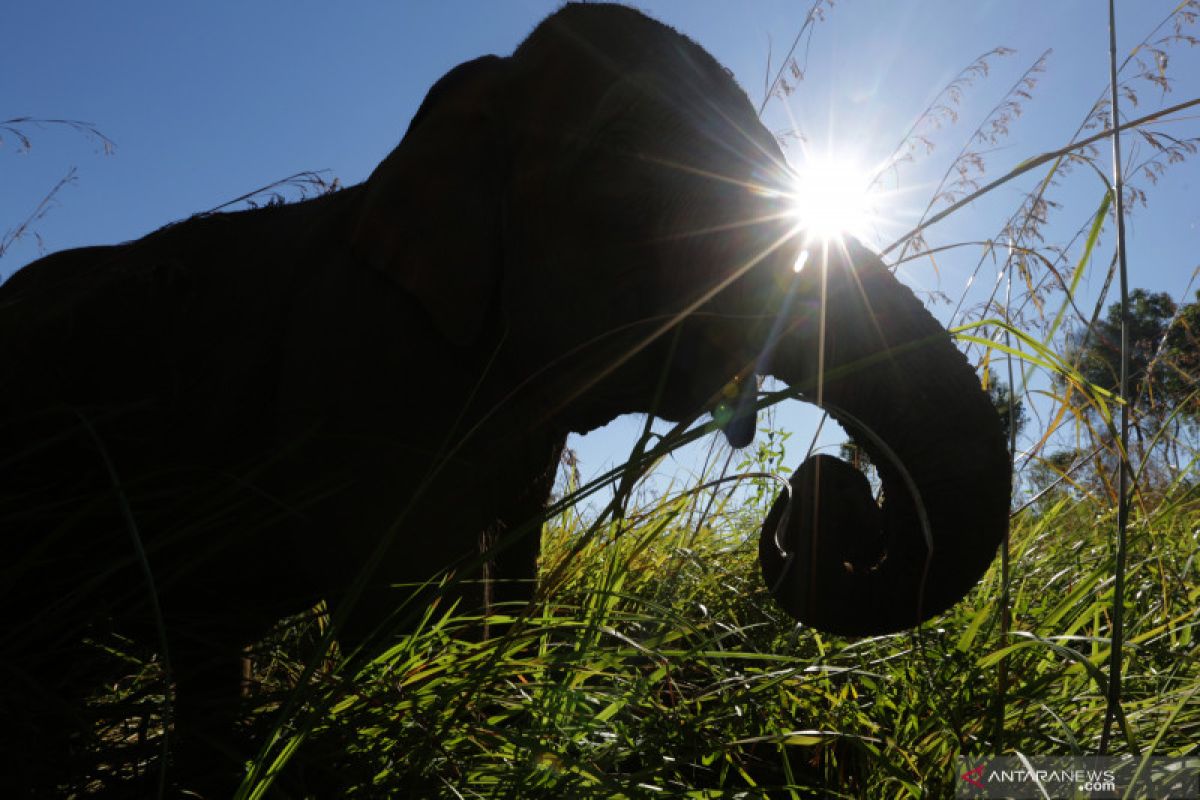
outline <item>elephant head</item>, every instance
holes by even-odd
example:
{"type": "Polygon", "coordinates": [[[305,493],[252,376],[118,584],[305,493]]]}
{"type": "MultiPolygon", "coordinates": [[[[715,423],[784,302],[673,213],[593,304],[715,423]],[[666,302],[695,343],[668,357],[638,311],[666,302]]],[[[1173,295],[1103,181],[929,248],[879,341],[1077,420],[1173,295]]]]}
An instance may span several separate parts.
{"type": "MultiPolygon", "coordinates": [[[[517,403],[539,394],[548,400],[542,414],[567,430],[585,432],[623,413],[648,412],[676,421],[712,404],[736,376],[745,401],[757,386],[749,372],[771,322],[759,299],[770,301],[796,256],[791,220],[778,197],[789,175],[782,154],[727,71],[693,41],[629,8],[601,4],[570,5],[541,23],[510,58],[487,57],[462,65],[436,85],[413,120],[402,144],[370,177],[356,252],[421,299],[441,334],[465,349],[500,338],[510,372],[529,378],[517,403]]],[[[725,426],[731,441],[744,446],[753,432],[753,417],[742,414],[725,426]]]]}
{"type": "Polygon", "coordinates": [[[732,445],[743,446],[753,437],[757,374],[772,374],[831,413],[871,455],[883,483],[883,504],[876,504],[862,475],[828,456],[811,459],[795,474],[791,504],[781,497],[764,526],[760,562],[773,595],[796,618],[830,632],[867,635],[911,626],[959,600],[985,571],[1007,526],[1009,469],[998,418],[969,365],[940,325],[870,252],[853,242],[841,247],[807,242],[788,204],[792,178],[777,144],[729,73],[692,41],[626,7],[570,5],[542,23],[509,59],[485,58],[457,68],[431,92],[401,146],[372,176],[358,240],[365,258],[419,296],[443,335],[464,348],[496,340],[507,370],[522,377],[510,399],[563,429],[585,432],[624,412],[648,412],[673,421],[714,408],[732,445]],[[419,232],[453,226],[454,236],[409,235],[396,221],[419,232]],[[792,268],[806,248],[814,255],[799,273],[792,268]]]}

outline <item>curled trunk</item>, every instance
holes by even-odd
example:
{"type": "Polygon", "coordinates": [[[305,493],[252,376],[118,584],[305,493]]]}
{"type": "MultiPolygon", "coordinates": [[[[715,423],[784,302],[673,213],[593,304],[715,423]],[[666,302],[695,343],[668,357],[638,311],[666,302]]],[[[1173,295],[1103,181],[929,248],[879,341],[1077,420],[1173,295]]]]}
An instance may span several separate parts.
{"type": "Polygon", "coordinates": [[[811,264],[797,277],[788,324],[777,345],[769,371],[823,406],[870,456],[882,479],[882,503],[876,503],[864,474],[844,462],[824,454],[808,458],[791,478],[792,493],[779,496],[764,524],[760,540],[760,561],[768,587],[777,601],[798,620],[827,632],[845,635],[881,634],[911,627],[952,606],[974,586],[989,566],[1007,529],[1010,492],[1010,466],[999,418],[974,372],[947,333],[915,297],[892,276],[876,256],[852,242],[849,263],[833,258],[826,269],[811,264]]]}

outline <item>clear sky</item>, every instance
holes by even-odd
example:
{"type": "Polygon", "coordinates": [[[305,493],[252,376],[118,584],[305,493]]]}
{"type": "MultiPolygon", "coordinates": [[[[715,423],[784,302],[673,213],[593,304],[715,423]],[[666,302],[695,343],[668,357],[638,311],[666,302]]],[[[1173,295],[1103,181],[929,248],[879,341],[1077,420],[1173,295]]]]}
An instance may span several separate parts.
{"type": "MultiPolygon", "coordinates": [[[[24,128],[34,146],[23,153],[15,136],[0,132],[0,231],[15,227],[72,166],[78,176],[35,227],[46,251],[133,238],[301,170],[326,170],[346,185],[361,181],[398,141],[428,87],[451,66],[486,53],[506,54],[558,3],[541,0],[414,1],[404,2],[13,3],[5,9],[0,50],[0,117],[67,118],[92,122],[117,145],[114,154],[104,156],[96,143],[59,127],[24,128]]],[[[836,152],[873,165],[887,156],[941,87],[980,54],[1002,45],[1017,52],[991,60],[991,71],[964,92],[958,124],[933,133],[934,152],[896,171],[879,223],[865,238],[876,247],[888,244],[920,215],[937,181],[978,123],[1045,50],[1053,50],[1005,140],[985,147],[989,179],[1036,154],[1064,145],[1107,84],[1107,4],[1101,0],[870,0],[839,0],[800,49],[806,75],[786,102],[772,101],[764,119],[777,132],[797,126],[813,152],[836,152]]],[[[776,66],[799,29],[810,3],[793,0],[653,0],[636,6],[692,37],[730,68],[756,103],[763,98],[769,52],[776,66]]],[[[1149,192],[1149,208],[1138,208],[1129,223],[1131,285],[1168,291],[1181,300],[1200,259],[1200,157],[1171,169],[1149,192]]],[[[930,245],[990,238],[1043,171],[1002,188],[929,233],[930,245]]],[[[915,290],[940,290],[957,302],[980,253],[966,248],[906,266],[901,275],[915,290]]],[[[1200,95],[1200,47],[1170,49],[1174,91],[1165,96],[1148,82],[1136,83],[1139,105],[1121,109],[1126,119],[1200,95]]],[[[1179,4],[1178,0],[1118,0],[1119,53],[1124,56],[1179,4]]],[[[1054,191],[1062,232],[1082,225],[1098,205],[1104,185],[1085,169],[1054,191]]],[[[579,442],[585,475],[621,461],[638,427],[626,420],[579,442]]],[[[797,442],[811,437],[816,418],[793,403],[779,415],[797,442]]],[[[0,259],[0,276],[39,256],[39,244],[29,236],[0,259]]],[[[1156,129],[1180,138],[1200,135],[1200,111],[1194,110],[1156,129]]],[[[1129,135],[1128,164],[1146,158],[1149,148],[1129,135]]],[[[799,161],[802,150],[793,144],[788,156],[799,161]]],[[[947,319],[950,306],[940,305],[934,312],[947,319]]],[[[1099,276],[1083,292],[1098,291],[1099,276]]]]}

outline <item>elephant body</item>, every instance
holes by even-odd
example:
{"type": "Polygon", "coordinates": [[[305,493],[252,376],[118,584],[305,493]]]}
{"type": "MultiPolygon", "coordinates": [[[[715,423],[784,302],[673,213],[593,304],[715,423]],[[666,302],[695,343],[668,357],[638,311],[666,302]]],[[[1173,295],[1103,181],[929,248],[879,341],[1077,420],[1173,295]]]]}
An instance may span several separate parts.
{"type": "MultiPolygon", "coordinates": [[[[112,490],[103,462],[109,459],[138,519],[154,520],[147,533],[168,525],[194,528],[172,545],[194,552],[199,538],[219,561],[219,571],[166,578],[165,598],[218,607],[230,621],[253,616],[236,637],[262,632],[262,624],[350,584],[388,526],[401,520],[408,529],[482,531],[492,524],[514,524],[540,512],[566,431],[553,425],[530,426],[503,419],[482,429],[473,448],[449,454],[455,425],[471,425],[498,402],[504,387],[482,381],[489,354],[485,348],[429,348],[430,325],[421,307],[378,273],[358,266],[344,244],[364,192],[357,187],[299,204],[188,220],[126,246],[60,253],[22,271],[6,293],[5,338],[26,351],[6,358],[6,453],[41,445],[6,485],[59,493],[71,468],[90,486],[112,490]],[[436,468],[435,487],[452,485],[479,502],[405,506],[436,468]],[[90,269],[61,283],[54,266],[78,252],[90,269]],[[67,442],[53,440],[70,429],[67,442]]],[[[426,581],[433,563],[449,567],[465,554],[460,541],[430,534],[419,541],[428,558],[413,570],[411,552],[386,569],[391,581],[426,581]]],[[[102,503],[79,514],[117,517],[120,503],[102,503]]],[[[164,569],[180,561],[167,554],[164,569]]]]}
{"type": "MultiPolygon", "coordinates": [[[[61,659],[97,621],[144,642],[157,642],[153,592],[166,626],[181,728],[222,729],[238,701],[239,653],[278,620],[326,598],[334,608],[376,558],[354,612],[343,620],[343,645],[353,645],[390,616],[407,595],[388,584],[418,585],[458,566],[462,584],[443,601],[460,600],[463,613],[529,595],[540,536],[529,526],[480,567],[481,553],[505,531],[539,519],[567,431],[513,417],[528,408],[499,406],[507,383],[486,380],[489,348],[429,347],[429,314],[384,276],[356,263],[344,244],[364,193],[359,186],[301,204],[192,219],[127,245],[63,252],[28,267],[1,290],[0,338],[15,346],[3,359],[5,398],[0,450],[11,457],[4,470],[4,528],[15,555],[5,567],[3,600],[14,623],[5,634],[6,661],[22,674],[8,682],[15,703],[51,706],[55,695],[73,697],[79,677],[61,659]],[[490,411],[492,417],[455,453],[455,438],[490,411]],[[154,581],[149,586],[132,539],[139,536],[154,581]]],[[[51,714],[48,737],[62,724],[51,714]]],[[[505,375],[503,358],[491,365],[505,375]]]]}
{"type": "MultiPolygon", "coordinates": [[[[237,707],[239,650],[281,617],[328,599],[344,644],[355,644],[394,618],[408,593],[388,587],[454,578],[441,597],[470,611],[532,596],[541,518],[565,438],[632,411],[688,420],[737,394],[723,430],[735,446],[753,437],[756,374],[774,373],[810,400],[823,400],[823,368],[835,377],[833,410],[853,434],[877,426],[862,442],[876,463],[924,457],[910,468],[881,467],[887,500],[881,514],[868,495],[857,507],[829,502],[826,524],[867,525],[863,536],[803,527],[805,508],[773,512],[763,536],[763,568],[777,598],[800,619],[847,634],[906,628],[959,599],[987,567],[1006,526],[1008,474],[998,418],[947,334],[875,257],[854,243],[796,277],[791,269],[805,242],[787,208],[788,174],[781,152],[730,75],[694,42],[629,8],[571,4],[542,22],[512,56],[480,58],[452,70],[432,88],[399,145],[363,184],[296,204],[190,218],[127,244],[66,251],[31,264],[0,287],[0,510],[6,555],[0,598],[17,624],[0,639],[4,710],[31,720],[19,748],[4,750],[13,772],[60,755],[79,703],[79,640],[102,626],[165,649],[176,684],[177,763],[183,785],[221,784],[247,755],[223,752],[220,732],[237,707]],[[870,584],[883,563],[937,576],[947,571],[934,552],[947,540],[968,566],[942,589],[908,577],[870,584]],[[945,473],[969,476],[934,496],[932,548],[913,529],[904,494],[938,485],[945,473]],[[961,441],[952,455],[875,444],[945,422],[961,441]],[[868,555],[847,590],[839,579],[842,539],[868,555]],[[829,316],[830,358],[820,357],[819,309],[827,300],[843,307],[829,316]],[[906,596],[901,608],[877,610],[888,586],[906,596]],[[923,386],[910,385],[905,359],[921,360],[923,386]],[[911,407],[901,416],[884,410],[892,397],[911,407]]],[[[824,486],[794,494],[825,497],[824,486]]]]}

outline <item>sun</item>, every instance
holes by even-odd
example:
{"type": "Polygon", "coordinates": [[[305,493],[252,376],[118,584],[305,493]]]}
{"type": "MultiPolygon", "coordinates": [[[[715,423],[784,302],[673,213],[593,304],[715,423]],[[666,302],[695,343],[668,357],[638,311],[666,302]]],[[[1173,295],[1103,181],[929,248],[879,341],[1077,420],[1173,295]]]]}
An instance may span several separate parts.
{"type": "Polygon", "coordinates": [[[797,219],[798,228],[803,231],[807,238],[825,243],[836,241],[847,234],[862,239],[868,236],[876,217],[876,206],[879,200],[872,171],[864,169],[851,159],[807,157],[794,171],[794,192],[791,197],[792,213],[797,219]]]}

